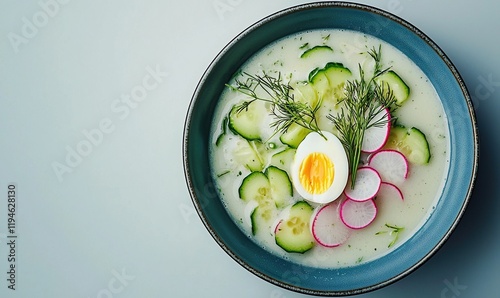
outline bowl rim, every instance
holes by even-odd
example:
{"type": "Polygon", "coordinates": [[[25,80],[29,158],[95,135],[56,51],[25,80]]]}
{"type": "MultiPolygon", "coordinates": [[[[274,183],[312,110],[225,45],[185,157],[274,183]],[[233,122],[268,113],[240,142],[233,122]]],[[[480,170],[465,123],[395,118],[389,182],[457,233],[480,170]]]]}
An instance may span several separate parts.
{"type": "Polygon", "coordinates": [[[401,279],[413,272],[433,256],[444,244],[455,230],[471,198],[477,175],[479,159],[479,137],[475,112],[471,98],[464,81],[457,69],[441,48],[427,35],[409,22],[385,10],[369,5],[351,2],[335,1],[327,1],[323,2],[314,2],[296,5],[283,9],[264,17],[247,27],[228,42],[209,64],[198,83],[190,101],[184,125],[182,152],[185,178],[193,204],[203,224],[216,242],[230,257],[247,270],[264,280],[285,289],[304,294],[320,296],[340,296],[355,295],[372,291],[384,287],[401,279]],[[257,270],[248,264],[227,246],[210,224],[204,214],[202,205],[198,200],[189,169],[188,150],[188,141],[193,110],[201,87],[216,64],[238,41],[256,29],[272,21],[300,11],[320,8],[346,8],[360,10],[380,16],[393,21],[406,28],[425,42],[442,60],[455,79],[465,100],[472,127],[474,154],[470,181],[460,209],[455,218],[443,236],[432,249],[425,254],[420,260],[404,271],[382,282],[366,287],[349,290],[333,290],[329,291],[319,290],[314,290],[282,282],[257,270]]]}

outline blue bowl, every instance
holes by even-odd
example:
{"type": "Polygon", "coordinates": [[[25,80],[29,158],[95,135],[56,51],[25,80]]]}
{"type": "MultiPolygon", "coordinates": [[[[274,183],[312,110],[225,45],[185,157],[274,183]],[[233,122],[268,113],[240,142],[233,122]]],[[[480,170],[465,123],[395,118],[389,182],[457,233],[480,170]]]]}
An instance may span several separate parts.
{"type": "Polygon", "coordinates": [[[248,28],[231,41],[218,55],[204,73],[194,93],[186,118],[183,145],[184,165],[187,184],[195,207],[206,228],[223,250],[246,269],[267,281],[287,289],[311,295],[338,296],[358,294],[385,286],[407,275],[431,257],[443,244],[454,229],[463,213],[471,194],[478,166],[478,140],[476,122],[470,97],[463,81],[456,69],[440,48],[422,32],[407,22],[387,12],[364,5],[342,2],[322,2],[302,5],[289,8],[262,19],[248,28]],[[211,177],[208,152],[210,129],[214,111],[225,84],[249,57],[273,41],[301,31],[326,28],[355,30],[374,36],[391,44],[400,50],[418,65],[429,78],[441,99],[448,118],[451,147],[449,171],[442,195],[429,219],[409,240],[388,254],[375,260],[352,267],[336,269],[321,269],[298,265],[267,252],[242,233],[230,217],[221,202],[211,177]]]}

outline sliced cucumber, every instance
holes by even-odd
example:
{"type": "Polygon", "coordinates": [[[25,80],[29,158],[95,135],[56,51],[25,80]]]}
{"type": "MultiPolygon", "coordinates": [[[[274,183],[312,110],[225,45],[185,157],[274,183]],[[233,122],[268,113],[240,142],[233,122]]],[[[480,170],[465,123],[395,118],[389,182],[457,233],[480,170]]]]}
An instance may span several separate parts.
{"type": "Polygon", "coordinates": [[[288,170],[285,166],[290,165],[294,158],[296,151],[296,149],[292,148],[288,148],[275,154],[271,157],[271,161],[270,164],[274,166],[282,168],[288,170]]]}
{"type": "Polygon", "coordinates": [[[241,199],[248,202],[253,200],[260,204],[260,203],[271,199],[277,207],[284,207],[289,201],[293,195],[293,188],[291,182],[287,173],[283,170],[273,166],[269,166],[264,173],[259,171],[253,172],[244,178],[238,191],[241,199]]]}
{"type": "Polygon", "coordinates": [[[252,234],[255,235],[264,231],[271,229],[271,225],[276,217],[278,212],[275,204],[271,200],[267,200],[259,203],[259,204],[253,211],[250,216],[251,220],[252,228],[252,234]]]}
{"type": "Polygon", "coordinates": [[[388,139],[387,144],[393,146],[394,148],[392,149],[395,149],[397,145],[398,145],[400,141],[405,139],[407,135],[408,131],[408,130],[405,126],[398,124],[390,128],[390,133],[388,139]]]}
{"type": "Polygon", "coordinates": [[[297,82],[292,85],[293,91],[294,100],[300,102],[304,103],[312,107],[313,109],[317,105],[319,101],[316,90],[313,86],[313,85],[307,82],[297,82]]]}
{"type": "Polygon", "coordinates": [[[324,69],[325,74],[329,81],[330,92],[334,95],[334,97],[337,101],[344,97],[344,88],[347,80],[349,80],[352,76],[351,71],[340,63],[328,63],[324,69]]]}
{"type": "Polygon", "coordinates": [[[308,77],[310,82],[311,82],[317,91],[320,98],[327,97],[331,95],[336,101],[343,97],[345,83],[352,75],[351,71],[340,63],[333,62],[329,62],[321,69],[317,68],[310,72],[308,77]]]}
{"type": "Polygon", "coordinates": [[[248,141],[245,139],[241,139],[236,149],[234,150],[233,155],[238,163],[243,165],[251,171],[261,171],[264,167],[264,160],[260,152],[257,147],[260,147],[255,143],[262,144],[258,141],[248,141]]]}
{"type": "Polygon", "coordinates": [[[298,146],[311,131],[311,130],[308,129],[295,123],[292,123],[286,132],[280,136],[280,141],[284,144],[288,145],[293,148],[297,148],[298,146]]]}
{"type": "Polygon", "coordinates": [[[271,197],[275,203],[278,208],[284,207],[288,203],[290,199],[293,195],[293,187],[287,172],[274,166],[271,166],[266,169],[265,173],[269,180],[271,191],[271,197]]]}
{"type": "Polygon", "coordinates": [[[310,82],[314,87],[317,93],[317,96],[321,99],[325,97],[328,93],[330,90],[330,86],[328,78],[325,73],[323,69],[318,69],[320,70],[313,70],[309,76],[309,80],[310,82]]]}
{"type": "Polygon", "coordinates": [[[429,145],[427,140],[425,134],[416,127],[409,128],[408,134],[406,138],[406,142],[410,148],[412,148],[411,152],[407,158],[412,162],[418,164],[424,164],[430,162],[431,155],[429,145]]]}
{"type": "Polygon", "coordinates": [[[277,216],[277,210],[289,204],[293,194],[293,188],[290,180],[286,172],[276,167],[271,166],[264,172],[253,172],[244,178],[238,191],[240,198],[248,203],[253,208],[253,204],[257,203],[250,216],[252,227],[252,233],[255,235],[260,229],[265,230],[264,226],[269,230],[272,222],[277,216]]]}
{"type": "Polygon", "coordinates": [[[390,88],[396,100],[396,105],[401,105],[405,101],[406,101],[409,96],[410,92],[410,88],[395,71],[390,70],[376,78],[378,79],[375,80],[385,88],[390,88]]]}
{"type": "Polygon", "coordinates": [[[219,146],[221,144],[222,140],[226,133],[227,128],[229,119],[228,120],[228,116],[227,116],[223,118],[221,125],[221,132],[217,138],[215,144],[217,146],[219,146]]]}
{"type": "Polygon", "coordinates": [[[327,53],[333,53],[333,49],[331,47],[324,45],[318,45],[320,46],[315,46],[305,51],[301,54],[300,58],[307,58],[313,56],[319,55],[327,53]]]}
{"type": "Polygon", "coordinates": [[[229,114],[229,120],[228,127],[235,133],[240,135],[244,138],[248,140],[258,140],[261,138],[260,131],[260,124],[263,119],[263,114],[259,107],[258,103],[254,102],[245,109],[238,111],[239,105],[235,105],[231,110],[229,114]]]}
{"type": "Polygon", "coordinates": [[[397,150],[404,154],[410,163],[417,164],[427,164],[430,160],[431,154],[428,142],[424,133],[417,128],[413,127],[409,129],[401,125],[396,126],[391,128],[390,134],[387,142],[385,147],[388,148],[397,150]]]}
{"type": "Polygon", "coordinates": [[[288,218],[280,222],[275,232],[275,238],[276,244],[288,252],[303,253],[314,247],[315,241],[310,228],[310,221],[313,213],[313,209],[309,204],[304,201],[299,201],[292,206],[288,218]]]}
{"type": "Polygon", "coordinates": [[[270,183],[268,177],[264,173],[260,172],[253,172],[246,176],[243,180],[241,185],[238,191],[241,199],[248,202],[254,200],[259,203],[264,202],[270,199],[270,183]]]}

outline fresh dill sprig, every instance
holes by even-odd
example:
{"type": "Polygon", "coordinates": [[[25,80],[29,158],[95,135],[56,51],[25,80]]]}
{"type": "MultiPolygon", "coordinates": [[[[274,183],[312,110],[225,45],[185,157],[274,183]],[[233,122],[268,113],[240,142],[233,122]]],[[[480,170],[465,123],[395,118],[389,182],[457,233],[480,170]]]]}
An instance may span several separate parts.
{"type": "Polygon", "coordinates": [[[271,127],[275,129],[275,133],[285,133],[288,129],[294,123],[310,130],[318,133],[323,136],[317,122],[316,113],[321,106],[319,103],[313,107],[311,105],[295,100],[290,84],[284,81],[279,71],[276,77],[270,75],[264,72],[263,75],[253,75],[246,73],[242,73],[247,78],[243,81],[235,78],[235,86],[226,85],[232,89],[248,96],[250,99],[243,102],[236,107],[238,113],[248,109],[248,106],[257,100],[266,102],[271,104],[271,113],[275,120],[271,123],[271,127]],[[264,97],[258,94],[264,93],[264,97]]]}
{"type": "MultiPolygon", "coordinates": [[[[388,248],[392,247],[397,241],[399,237],[399,233],[403,231],[404,229],[404,227],[394,226],[396,225],[391,225],[386,223],[385,226],[390,229],[391,229],[390,234],[391,235],[395,234],[394,235],[393,240],[389,243],[388,248]]],[[[376,233],[375,234],[375,235],[379,235],[382,234],[387,233],[387,231],[380,231],[376,233]]]]}
{"type": "MultiPolygon", "coordinates": [[[[351,185],[354,189],[357,169],[360,161],[362,144],[364,136],[366,130],[372,127],[380,127],[387,124],[387,118],[378,116],[387,108],[391,114],[398,107],[395,105],[396,100],[390,88],[385,84],[376,84],[376,78],[388,71],[389,68],[382,69],[381,62],[381,47],[377,50],[374,48],[367,53],[375,60],[374,73],[368,80],[363,69],[359,64],[359,79],[346,82],[344,93],[344,97],[338,102],[342,104],[340,111],[337,115],[327,115],[328,119],[332,121],[339,134],[339,138],[345,148],[349,164],[352,184],[351,185]]],[[[391,117],[391,122],[395,119],[391,117]]]]}
{"type": "MultiPolygon", "coordinates": [[[[379,75],[385,72],[386,70],[382,70],[381,63],[381,45],[379,45],[378,51],[373,47],[372,49],[367,52],[373,59],[375,63],[374,70],[374,74],[379,74],[379,75]]],[[[389,68],[386,69],[388,70],[389,68]]]]}

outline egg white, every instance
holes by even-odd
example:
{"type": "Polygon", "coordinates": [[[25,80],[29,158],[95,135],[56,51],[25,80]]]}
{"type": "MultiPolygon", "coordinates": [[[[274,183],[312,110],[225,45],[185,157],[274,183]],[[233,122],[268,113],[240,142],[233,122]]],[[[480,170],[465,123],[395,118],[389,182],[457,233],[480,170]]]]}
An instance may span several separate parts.
{"type": "Polygon", "coordinates": [[[320,134],[313,132],[309,133],[303,141],[299,144],[293,161],[291,165],[291,174],[292,182],[297,192],[305,199],[311,202],[322,204],[326,204],[335,200],[341,196],[347,183],[349,170],[347,156],[343,146],[339,139],[330,132],[322,131],[322,134],[326,137],[326,141],[320,134]],[[313,194],[306,190],[302,185],[299,178],[300,167],[302,162],[306,157],[315,152],[325,154],[330,160],[334,167],[334,178],[332,183],[326,191],[320,194],[313,194]]]}

